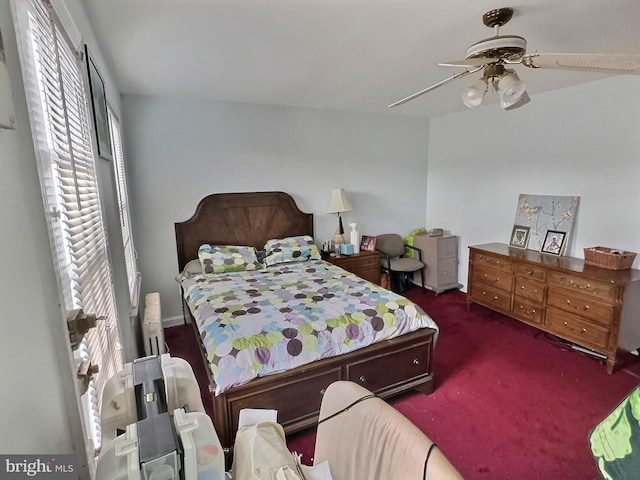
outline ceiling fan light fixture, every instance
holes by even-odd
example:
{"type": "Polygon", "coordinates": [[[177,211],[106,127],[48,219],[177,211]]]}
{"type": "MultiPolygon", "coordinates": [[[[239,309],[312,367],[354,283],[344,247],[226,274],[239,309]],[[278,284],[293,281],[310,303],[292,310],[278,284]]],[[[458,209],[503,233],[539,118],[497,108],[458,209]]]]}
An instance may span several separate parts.
{"type": "Polygon", "coordinates": [[[473,108],[479,106],[482,102],[485,94],[488,88],[487,82],[483,79],[479,79],[472,85],[464,89],[461,95],[464,104],[469,108],[473,108]]]}
{"type": "Polygon", "coordinates": [[[501,102],[509,105],[517,102],[526,91],[526,85],[519,78],[514,70],[507,70],[505,74],[498,79],[497,86],[498,94],[501,102]]]}
{"type": "Polygon", "coordinates": [[[500,101],[500,105],[502,109],[507,111],[516,109],[521,107],[525,105],[530,102],[530,98],[526,91],[525,91],[521,97],[516,102],[508,103],[500,101]]]}

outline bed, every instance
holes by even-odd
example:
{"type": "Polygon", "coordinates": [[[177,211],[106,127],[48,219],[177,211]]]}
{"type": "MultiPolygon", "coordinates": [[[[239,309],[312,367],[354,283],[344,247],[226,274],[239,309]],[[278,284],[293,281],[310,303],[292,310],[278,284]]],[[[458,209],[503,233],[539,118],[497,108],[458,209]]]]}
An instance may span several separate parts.
{"type": "Polygon", "coordinates": [[[288,434],[316,425],[324,389],[336,380],[352,380],[385,398],[415,389],[427,394],[433,391],[432,355],[438,326],[412,302],[318,258],[313,242],[313,215],[300,211],[291,196],[283,192],[214,193],[202,199],[191,219],[175,224],[178,265],[186,317],[193,325],[208,376],[214,426],[224,448],[232,448],[240,410],[246,408],[265,408],[278,410],[278,420],[288,434]],[[224,269],[211,273],[190,270],[195,265],[203,265],[212,246],[247,246],[267,256],[260,259],[260,267],[228,272],[224,269]],[[278,262],[291,253],[273,239],[309,239],[309,257],[302,261],[278,262]],[[283,311],[287,327],[278,330],[271,318],[283,311]],[[322,327],[309,327],[317,323],[307,319],[306,314],[318,320],[322,327]],[[240,366],[253,371],[244,377],[240,366]],[[294,360],[285,360],[285,349],[294,360]],[[264,326],[255,326],[254,321],[264,321],[264,326]],[[329,354],[320,344],[330,345],[329,354]]]}

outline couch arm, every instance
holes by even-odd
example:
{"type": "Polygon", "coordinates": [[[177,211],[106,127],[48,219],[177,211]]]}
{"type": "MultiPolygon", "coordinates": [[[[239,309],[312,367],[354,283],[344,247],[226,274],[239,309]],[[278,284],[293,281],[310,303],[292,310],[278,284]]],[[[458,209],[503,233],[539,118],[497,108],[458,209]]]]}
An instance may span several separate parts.
{"type": "Polygon", "coordinates": [[[425,478],[425,462],[432,443],[422,432],[397,410],[356,383],[345,381],[336,381],[327,388],[322,401],[315,448],[314,465],[328,459],[333,480],[355,480],[359,479],[400,480],[461,480],[461,476],[438,448],[434,448],[428,459],[425,478]]]}

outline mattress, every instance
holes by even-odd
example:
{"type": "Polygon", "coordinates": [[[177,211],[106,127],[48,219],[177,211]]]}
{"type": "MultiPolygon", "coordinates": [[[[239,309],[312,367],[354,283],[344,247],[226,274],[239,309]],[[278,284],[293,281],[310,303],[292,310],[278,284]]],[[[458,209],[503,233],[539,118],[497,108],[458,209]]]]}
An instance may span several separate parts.
{"type": "Polygon", "coordinates": [[[195,320],[207,357],[218,395],[232,387],[246,383],[255,378],[288,370],[321,359],[346,353],[423,328],[438,328],[434,321],[417,305],[409,300],[352,274],[328,262],[319,259],[274,265],[262,270],[212,274],[180,274],[177,279],[183,288],[184,298],[195,320]]]}

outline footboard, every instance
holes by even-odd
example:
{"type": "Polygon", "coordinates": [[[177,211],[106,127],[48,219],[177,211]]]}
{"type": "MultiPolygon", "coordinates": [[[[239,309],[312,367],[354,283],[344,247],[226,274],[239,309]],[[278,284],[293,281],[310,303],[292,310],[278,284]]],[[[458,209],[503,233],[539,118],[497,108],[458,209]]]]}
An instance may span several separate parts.
{"type": "MultiPolygon", "coordinates": [[[[323,393],[328,385],[337,380],[351,380],[384,398],[415,389],[427,394],[433,392],[432,356],[435,330],[428,328],[393,339],[384,341],[350,353],[322,360],[285,372],[256,379],[244,385],[233,388],[218,396],[211,393],[213,405],[213,420],[223,448],[231,448],[235,438],[240,410],[244,408],[255,408],[276,409],[278,413],[278,422],[283,425],[286,433],[292,433],[316,425],[323,393]]],[[[212,383],[209,392],[213,392],[212,383]]]]}

